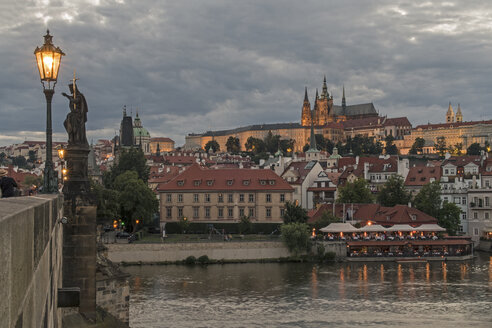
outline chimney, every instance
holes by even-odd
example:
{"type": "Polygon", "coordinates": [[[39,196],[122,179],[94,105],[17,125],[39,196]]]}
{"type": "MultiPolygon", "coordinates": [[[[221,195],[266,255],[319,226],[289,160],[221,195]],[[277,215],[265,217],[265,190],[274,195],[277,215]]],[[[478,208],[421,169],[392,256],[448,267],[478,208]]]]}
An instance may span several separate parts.
{"type": "Polygon", "coordinates": [[[359,157],[357,154],[356,159],[356,165],[360,164],[359,163],[359,157]]]}
{"type": "Polygon", "coordinates": [[[411,208],[412,207],[412,203],[410,202],[408,202],[408,207],[411,208]]]}

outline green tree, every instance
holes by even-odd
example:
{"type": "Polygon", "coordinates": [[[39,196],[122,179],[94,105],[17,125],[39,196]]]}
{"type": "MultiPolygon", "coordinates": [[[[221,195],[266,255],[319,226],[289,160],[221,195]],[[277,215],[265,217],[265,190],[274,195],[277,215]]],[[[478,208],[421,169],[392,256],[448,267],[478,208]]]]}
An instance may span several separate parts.
{"type": "Polygon", "coordinates": [[[220,151],[220,146],[216,140],[211,140],[207,142],[205,146],[205,151],[208,152],[211,148],[214,153],[220,151]]]}
{"type": "Polygon", "coordinates": [[[104,186],[94,182],[91,182],[91,190],[95,197],[97,201],[97,219],[114,219],[120,217],[120,205],[118,201],[119,194],[117,190],[108,189],[104,187],[104,186]]]}
{"type": "Polygon", "coordinates": [[[398,149],[394,143],[393,143],[395,139],[394,138],[392,135],[388,135],[387,137],[386,135],[385,142],[386,144],[384,148],[386,154],[391,155],[397,155],[398,153],[398,149]]]}
{"type": "Polygon", "coordinates": [[[0,155],[0,165],[4,165],[6,163],[6,159],[7,157],[5,153],[3,152],[1,152],[0,155]]]}
{"type": "Polygon", "coordinates": [[[127,171],[134,171],[138,174],[138,178],[142,180],[145,183],[147,183],[149,176],[149,168],[146,163],[146,159],[142,150],[138,148],[139,149],[132,148],[132,149],[121,152],[120,157],[117,163],[112,166],[110,170],[103,175],[103,180],[105,188],[114,189],[113,185],[117,177],[127,171]]]}
{"type": "Polygon", "coordinates": [[[226,146],[227,152],[234,154],[235,154],[239,153],[240,149],[240,143],[239,138],[231,136],[227,139],[226,146]]]}
{"type": "Polygon", "coordinates": [[[280,136],[278,135],[273,135],[271,131],[269,131],[267,135],[264,139],[264,143],[266,148],[266,151],[270,153],[270,154],[274,154],[279,150],[280,144],[280,136]]]}
{"type": "Polygon", "coordinates": [[[444,136],[440,136],[442,137],[437,137],[436,141],[434,145],[434,149],[437,153],[438,151],[439,156],[443,157],[447,150],[447,148],[445,138],[444,136]]]}
{"type": "Polygon", "coordinates": [[[290,153],[293,152],[295,143],[295,140],[291,139],[283,139],[281,140],[280,141],[280,150],[284,153],[282,154],[286,155],[290,153]]]}
{"type": "Polygon", "coordinates": [[[458,231],[460,222],[461,211],[459,207],[454,203],[444,202],[439,212],[438,223],[441,227],[446,228],[447,232],[451,235],[455,235],[458,231]]]}
{"type": "Polygon", "coordinates": [[[31,150],[28,153],[28,162],[35,163],[37,159],[37,156],[35,151],[31,150]]]}
{"type": "Polygon", "coordinates": [[[27,161],[25,157],[20,155],[18,156],[17,156],[12,159],[12,163],[14,166],[18,166],[20,168],[27,168],[27,161]]]}
{"type": "Polygon", "coordinates": [[[251,230],[252,226],[252,224],[251,220],[249,216],[242,216],[238,224],[238,229],[240,234],[242,234],[246,233],[251,230]]]}
{"type": "Polygon", "coordinates": [[[417,137],[414,142],[409,152],[411,154],[422,154],[423,152],[423,148],[425,145],[425,139],[421,138],[422,137],[417,137]]]}
{"type": "Polygon", "coordinates": [[[482,148],[479,143],[472,143],[467,149],[467,155],[480,155],[482,148]]]}
{"type": "Polygon", "coordinates": [[[337,203],[373,203],[373,197],[369,189],[367,181],[362,178],[360,178],[352,183],[348,182],[343,186],[339,188],[337,203]]]}
{"type": "Polygon", "coordinates": [[[458,143],[453,146],[450,146],[449,148],[449,152],[452,154],[460,156],[462,155],[463,145],[462,143],[458,143]]]}
{"type": "Polygon", "coordinates": [[[439,212],[441,205],[441,199],[440,197],[441,193],[441,189],[440,185],[438,181],[434,181],[434,182],[424,185],[418,194],[415,196],[414,201],[415,207],[425,213],[437,218],[439,217],[439,212]]]}
{"type": "Polygon", "coordinates": [[[184,234],[188,229],[190,225],[190,224],[189,220],[185,217],[181,217],[178,222],[178,226],[180,231],[180,233],[184,234]]]}
{"type": "Polygon", "coordinates": [[[287,201],[285,204],[285,209],[284,213],[283,218],[284,223],[287,224],[295,222],[306,223],[308,219],[307,210],[303,208],[299,205],[297,205],[293,202],[287,201]]]}
{"type": "Polygon", "coordinates": [[[282,238],[287,247],[293,256],[296,257],[301,253],[309,250],[310,242],[309,226],[305,223],[297,222],[286,224],[281,225],[281,232],[282,238]]]}
{"type": "Polygon", "coordinates": [[[148,223],[151,222],[152,217],[158,210],[158,202],[155,195],[142,180],[138,178],[137,172],[133,171],[128,171],[116,177],[114,184],[114,189],[119,191],[118,194],[118,202],[120,206],[120,212],[122,220],[125,221],[126,225],[132,225],[134,232],[137,226],[136,221],[137,219],[144,223],[148,223]]]}
{"type": "Polygon", "coordinates": [[[252,137],[249,137],[246,142],[245,144],[245,148],[246,150],[251,152],[254,154],[263,153],[261,152],[266,152],[266,147],[264,141],[260,139],[252,137]]]}
{"type": "Polygon", "coordinates": [[[410,193],[406,190],[403,177],[396,175],[391,175],[379,192],[377,196],[377,202],[384,206],[391,207],[399,204],[406,205],[410,201],[411,197],[410,193]]]}
{"type": "Polygon", "coordinates": [[[312,225],[312,227],[316,229],[318,232],[321,228],[325,227],[331,223],[343,221],[339,218],[335,216],[329,211],[326,211],[322,213],[322,214],[312,225]]]}

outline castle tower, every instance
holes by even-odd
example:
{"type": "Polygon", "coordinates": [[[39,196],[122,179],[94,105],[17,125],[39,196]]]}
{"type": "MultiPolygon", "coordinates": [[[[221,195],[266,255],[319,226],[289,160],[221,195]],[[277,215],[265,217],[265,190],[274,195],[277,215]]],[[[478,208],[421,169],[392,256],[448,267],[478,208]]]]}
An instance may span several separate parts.
{"type": "Polygon", "coordinates": [[[311,124],[311,109],[309,99],[308,101],[307,87],[305,87],[305,95],[302,109],[301,120],[301,125],[304,126],[310,126],[311,124]]]}
{"type": "Polygon", "coordinates": [[[329,103],[328,103],[330,98],[329,94],[327,90],[326,79],[326,75],[325,75],[323,80],[322,91],[320,96],[317,101],[318,105],[318,114],[317,125],[320,126],[325,125],[328,120],[329,112],[329,103]]]}
{"type": "Polygon", "coordinates": [[[463,122],[463,116],[461,110],[459,102],[458,104],[458,109],[456,115],[456,122],[463,122]]]}
{"type": "Polygon", "coordinates": [[[449,106],[446,115],[446,123],[453,123],[455,121],[455,117],[454,112],[451,105],[451,102],[449,102],[449,106]]]}
{"type": "Polygon", "coordinates": [[[123,108],[123,117],[120,126],[120,146],[133,146],[134,144],[133,124],[131,116],[127,116],[126,107],[125,105],[123,108]]]}

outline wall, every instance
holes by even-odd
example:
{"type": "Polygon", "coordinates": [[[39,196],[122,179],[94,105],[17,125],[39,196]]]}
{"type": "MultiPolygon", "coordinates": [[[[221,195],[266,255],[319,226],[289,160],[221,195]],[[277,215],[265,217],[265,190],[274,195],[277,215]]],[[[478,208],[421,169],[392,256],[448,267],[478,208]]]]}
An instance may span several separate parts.
{"type": "Polygon", "coordinates": [[[43,196],[20,197],[0,199],[0,324],[0,328],[9,327],[61,327],[61,311],[57,307],[57,289],[61,287],[62,249],[62,242],[63,238],[62,227],[57,221],[62,215],[63,197],[56,195],[41,195],[43,196]]]}
{"type": "Polygon", "coordinates": [[[216,242],[194,243],[128,244],[110,244],[106,245],[108,249],[108,259],[116,263],[123,262],[138,262],[147,263],[185,260],[188,256],[194,256],[197,258],[203,255],[207,255],[211,259],[222,260],[248,260],[271,259],[291,256],[282,242],[278,241],[268,242],[216,242]]]}

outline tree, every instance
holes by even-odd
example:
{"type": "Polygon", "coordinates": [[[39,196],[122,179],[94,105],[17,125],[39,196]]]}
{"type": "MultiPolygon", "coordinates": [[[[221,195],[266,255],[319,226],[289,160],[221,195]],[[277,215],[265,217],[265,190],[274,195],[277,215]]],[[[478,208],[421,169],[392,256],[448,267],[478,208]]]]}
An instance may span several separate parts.
{"type": "Polygon", "coordinates": [[[240,234],[243,234],[251,230],[252,226],[252,224],[251,220],[249,216],[242,216],[238,224],[238,229],[240,234]]]}
{"type": "Polygon", "coordinates": [[[252,137],[249,137],[246,142],[245,144],[245,148],[247,151],[251,151],[254,155],[255,154],[261,153],[266,151],[266,149],[264,141],[260,139],[252,137]]]}
{"type": "Polygon", "coordinates": [[[18,166],[20,168],[27,168],[27,161],[25,157],[20,155],[18,156],[17,156],[12,159],[12,163],[14,166],[18,166]]]}
{"type": "Polygon", "coordinates": [[[377,197],[377,201],[383,206],[392,207],[399,204],[406,205],[410,201],[411,197],[410,193],[406,190],[403,177],[396,175],[391,175],[379,192],[377,197]]]}
{"type": "Polygon", "coordinates": [[[449,148],[449,152],[455,155],[461,156],[462,154],[463,145],[462,143],[458,143],[453,146],[450,146],[449,148]]]}
{"type": "Polygon", "coordinates": [[[308,251],[310,244],[309,226],[306,223],[295,222],[287,224],[283,224],[281,227],[281,232],[282,238],[287,247],[294,257],[298,257],[298,255],[302,252],[308,251]]]}
{"type": "Polygon", "coordinates": [[[321,217],[320,217],[312,224],[313,228],[314,228],[319,231],[321,228],[325,227],[331,223],[337,222],[341,222],[341,219],[335,216],[329,211],[326,211],[322,213],[321,217]]]}
{"type": "Polygon", "coordinates": [[[279,150],[280,142],[280,136],[278,135],[273,135],[271,131],[270,130],[264,140],[265,148],[266,146],[266,151],[270,153],[270,154],[274,154],[279,150]]]}
{"type": "Polygon", "coordinates": [[[28,153],[28,162],[35,163],[37,159],[37,156],[35,151],[31,150],[28,153]]]}
{"type": "Polygon", "coordinates": [[[209,152],[210,149],[212,149],[212,152],[216,153],[214,152],[220,151],[220,146],[216,140],[211,140],[207,142],[205,146],[205,151],[208,152],[209,152]]]}
{"type": "Polygon", "coordinates": [[[295,140],[291,139],[284,139],[280,140],[280,149],[285,155],[292,152],[294,150],[295,140]]]}
{"type": "Polygon", "coordinates": [[[122,220],[125,221],[126,225],[131,225],[135,232],[137,225],[135,220],[139,220],[142,222],[150,222],[154,213],[158,211],[158,202],[155,195],[142,180],[138,178],[137,172],[133,171],[127,171],[115,179],[114,185],[114,189],[119,191],[118,194],[118,202],[120,206],[120,212],[122,220]]]}
{"type": "Polygon", "coordinates": [[[472,143],[467,149],[467,155],[480,155],[482,148],[479,143],[472,143]]]}
{"type": "Polygon", "coordinates": [[[352,183],[348,182],[343,186],[339,188],[337,203],[373,203],[373,197],[369,189],[367,181],[362,178],[360,178],[352,183]]]}
{"type": "Polygon", "coordinates": [[[1,152],[0,155],[0,165],[4,165],[4,164],[6,161],[7,156],[6,155],[4,152],[1,152]]]}
{"type": "Polygon", "coordinates": [[[283,218],[284,223],[287,224],[295,222],[306,223],[308,219],[307,210],[303,208],[299,205],[297,205],[293,202],[287,201],[285,204],[285,209],[284,213],[283,218]]]}
{"type": "Polygon", "coordinates": [[[227,152],[234,154],[235,154],[239,153],[240,149],[240,143],[239,138],[231,136],[227,139],[226,146],[227,152]]]}
{"type": "Polygon", "coordinates": [[[411,154],[422,154],[423,152],[423,148],[425,145],[425,139],[421,138],[422,137],[417,137],[414,142],[409,152],[411,154]]]}
{"type": "Polygon", "coordinates": [[[132,149],[122,152],[119,159],[117,163],[112,166],[110,171],[106,172],[103,176],[103,180],[105,188],[114,189],[113,185],[116,178],[127,171],[134,171],[138,174],[138,178],[142,180],[145,183],[147,183],[149,176],[149,168],[146,164],[146,160],[143,151],[139,149],[132,148],[132,149]]]}
{"type": "Polygon", "coordinates": [[[455,235],[458,231],[459,226],[460,222],[461,210],[455,203],[444,202],[442,207],[439,212],[438,223],[441,227],[446,228],[447,232],[451,235],[455,235]]]}
{"type": "Polygon", "coordinates": [[[180,233],[185,233],[187,229],[188,229],[190,224],[189,219],[188,221],[186,217],[181,217],[178,222],[178,226],[180,230],[180,233]]]}
{"type": "Polygon", "coordinates": [[[437,137],[436,141],[434,145],[434,150],[436,150],[438,152],[439,156],[443,157],[447,150],[447,148],[445,138],[444,136],[440,136],[442,137],[437,137]]]}
{"type": "Polygon", "coordinates": [[[384,148],[386,154],[393,155],[397,155],[398,153],[398,148],[393,144],[394,138],[392,135],[388,135],[387,137],[386,135],[385,142],[386,144],[384,148]]]}
{"type": "Polygon", "coordinates": [[[116,190],[108,189],[101,185],[97,183],[91,181],[91,190],[95,197],[97,201],[97,219],[114,219],[119,217],[120,211],[120,205],[118,201],[118,191],[116,190]]]}
{"type": "Polygon", "coordinates": [[[425,213],[437,218],[439,217],[439,212],[441,205],[441,199],[440,197],[441,193],[441,189],[440,185],[438,181],[434,181],[434,182],[424,185],[418,194],[415,196],[414,201],[415,207],[425,213]]]}
{"type": "Polygon", "coordinates": [[[29,187],[33,185],[37,187],[40,187],[42,184],[42,176],[28,175],[24,178],[23,184],[24,186],[29,187]]]}

